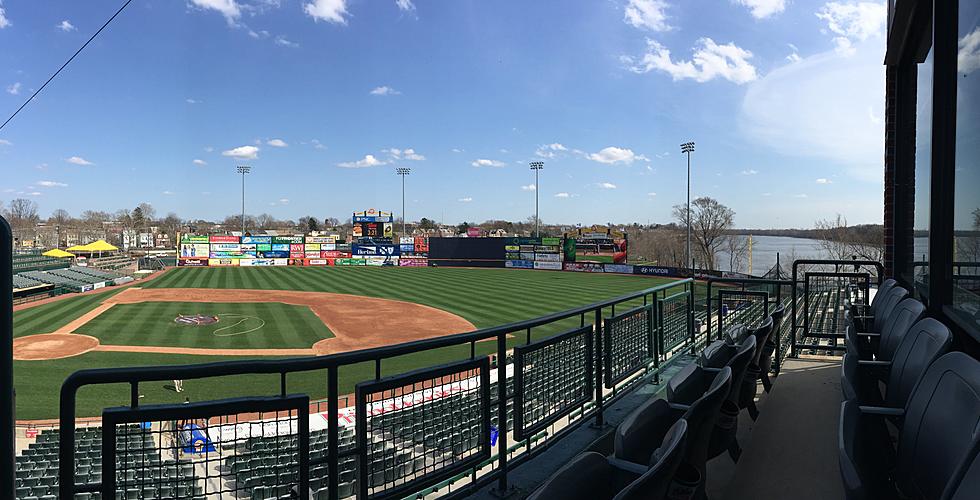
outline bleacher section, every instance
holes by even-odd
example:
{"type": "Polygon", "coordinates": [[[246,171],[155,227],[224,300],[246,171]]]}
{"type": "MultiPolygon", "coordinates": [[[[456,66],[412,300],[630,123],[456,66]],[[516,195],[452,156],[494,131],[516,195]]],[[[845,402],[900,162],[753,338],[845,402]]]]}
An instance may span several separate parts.
{"type": "Polygon", "coordinates": [[[14,275],[14,289],[29,288],[48,284],[59,286],[74,292],[81,292],[116,284],[120,284],[132,281],[131,277],[108,271],[93,268],[77,266],[72,266],[68,268],[51,269],[46,271],[27,271],[14,275]]]}
{"type": "Polygon", "coordinates": [[[57,258],[44,256],[39,254],[22,254],[13,256],[12,264],[14,273],[19,273],[29,271],[40,271],[54,269],[63,269],[69,267],[70,263],[66,260],[57,258]]]}
{"type": "Polygon", "coordinates": [[[24,276],[15,274],[13,277],[13,286],[15,290],[27,289],[39,286],[44,286],[46,283],[24,276]]]}
{"type": "MultiPolygon", "coordinates": [[[[119,427],[117,438],[117,491],[126,492],[120,498],[146,499],[187,498],[203,499],[194,463],[187,460],[163,459],[151,433],[144,431],[138,426],[119,427]]],[[[59,435],[57,430],[42,432],[16,460],[16,499],[52,500],[58,496],[59,435]]],[[[102,429],[97,427],[75,429],[75,470],[76,484],[89,484],[101,481],[102,469],[102,429]]],[[[76,493],[75,499],[97,500],[102,498],[100,493],[76,493]]]]}
{"type": "Polygon", "coordinates": [[[121,269],[130,266],[134,263],[134,259],[124,254],[120,254],[112,256],[95,258],[90,258],[88,261],[89,265],[92,266],[107,270],[112,270],[121,269]]]}

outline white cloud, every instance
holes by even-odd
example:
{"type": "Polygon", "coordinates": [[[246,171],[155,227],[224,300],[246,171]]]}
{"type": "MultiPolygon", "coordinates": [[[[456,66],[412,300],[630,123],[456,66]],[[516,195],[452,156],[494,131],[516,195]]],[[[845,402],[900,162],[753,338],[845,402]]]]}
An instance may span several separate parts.
{"type": "Polygon", "coordinates": [[[222,14],[226,19],[229,24],[235,24],[236,20],[241,16],[241,9],[236,0],[190,0],[191,3],[201,9],[210,10],[214,10],[222,14]]]}
{"type": "Polygon", "coordinates": [[[6,87],[6,92],[13,95],[18,95],[22,86],[21,82],[16,82],[6,87]]]}
{"type": "Polygon", "coordinates": [[[10,140],[0,139],[0,145],[4,145],[8,146],[12,145],[12,142],[8,141],[10,140]]]}
{"type": "Polygon", "coordinates": [[[275,40],[275,44],[286,47],[291,48],[299,48],[300,44],[289,40],[283,35],[278,35],[275,40]]]}
{"type": "Polygon", "coordinates": [[[76,30],[76,27],[73,25],[67,20],[64,20],[55,27],[65,32],[68,32],[76,30]]]}
{"type": "Polygon", "coordinates": [[[5,11],[2,5],[2,3],[0,3],[0,29],[2,29],[10,26],[13,24],[6,18],[5,14],[5,11]]]}
{"type": "Polygon", "coordinates": [[[733,0],[734,3],[742,5],[749,8],[752,16],[758,19],[762,19],[781,12],[785,10],[785,0],[733,0]]]}
{"type": "Polygon", "coordinates": [[[587,158],[593,161],[606,164],[624,163],[629,164],[637,160],[648,161],[646,157],[642,155],[636,155],[632,150],[610,146],[603,149],[596,153],[587,154],[587,158]]]}
{"type": "Polygon", "coordinates": [[[208,146],[204,148],[204,151],[210,153],[214,151],[214,149],[212,146],[208,146]]]}
{"type": "Polygon", "coordinates": [[[162,195],[168,196],[176,194],[174,192],[169,190],[166,190],[162,192],[162,195]]]}
{"type": "Polygon", "coordinates": [[[753,169],[747,169],[747,170],[740,171],[741,175],[754,175],[758,174],[758,171],[753,169]]]}
{"type": "Polygon", "coordinates": [[[317,22],[322,21],[339,24],[346,25],[348,20],[344,17],[348,14],[346,7],[346,0],[312,0],[311,2],[304,4],[304,12],[311,17],[317,22]]]}
{"type": "Polygon", "coordinates": [[[464,198],[460,198],[457,200],[458,202],[467,203],[471,202],[474,199],[471,197],[462,197],[464,198]]]}
{"type": "Polygon", "coordinates": [[[401,160],[420,161],[425,160],[425,156],[418,153],[412,148],[403,149],[393,148],[389,148],[381,151],[390,155],[394,160],[401,160]]]}
{"type": "Polygon", "coordinates": [[[396,5],[401,11],[410,12],[415,10],[415,6],[411,0],[395,0],[396,5]]]}
{"type": "Polygon", "coordinates": [[[43,180],[35,183],[37,185],[43,187],[68,187],[68,184],[60,182],[53,181],[47,180],[43,180]]]}
{"type": "Polygon", "coordinates": [[[192,163],[199,166],[206,166],[207,164],[207,162],[203,160],[199,159],[194,159],[192,163]]]}
{"type": "Polygon", "coordinates": [[[318,139],[313,139],[310,141],[314,148],[320,150],[327,149],[327,147],[321,143],[318,139]]]}
{"type": "Polygon", "coordinates": [[[87,160],[79,156],[71,156],[64,161],[77,165],[86,166],[94,165],[94,163],[87,160]]]}
{"type": "Polygon", "coordinates": [[[391,87],[387,86],[380,86],[376,87],[369,92],[372,95],[384,96],[393,95],[400,95],[401,92],[391,87]]]}
{"type": "Polygon", "coordinates": [[[249,159],[253,160],[258,158],[258,153],[260,150],[257,146],[245,145],[221,152],[223,156],[231,157],[240,160],[249,159]]]}
{"type": "Polygon", "coordinates": [[[660,32],[672,30],[672,27],[667,24],[667,17],[665,13],[667,6],[666,2],[662,0],[629,0],[624,12],[624,21],[634,27],[641,29],[647,29],[660,32]]]}
{"type": "Polygon", "coordinates": [[[961,38],[958,43],[958,59],[957,57],[958,72],[965,75],[970,73],[980,68],[980,27],[977,27],[970,33],[961,38]]]}
{"type": "Polygon", "coordinates": [[[506,163],[497,160],[487,159],[475,159],[471,164],[472,166],[477,167],[502,167],[506,165],[506,163]]]}
{"type": "Polygon", "coordinates": [[[22,193],[29,196],[40,196],[44,193],[42,193],[38,191],[32,191],[34,192],[30,192],[22,193]]]}
{"type": "Polygon", "coordinates": [[[820,19],[826,21],[828,30],[837,35],[833,40],[838,53],[849,56],[854,54],[854,42],[862,42],[873,36],[880,36],[884,31],[885,23],[887,19],[887,11],[884,3],[865,2],[851,3],[828,2],[814,14],[820,19]]]}
{"type": "Polygon", "coordinates": [[[559,143],[552,143],[543,145],[537,148],[535,155],[540,157],[547,158],[553,158],[557,156],[561,152],[567,151],[567,148],[563,145],[559,143]]]}
{"type": "Polygon", "coordinates": [[[801,194],[803,193],[794,195],[794,198],[808,198],[808,195],[806,194],[801,194]]]}
{"type": "Polygon", "coordinates": [[[791,63],[795,63],[800,61],[803,59],[798,55],[799,49],[793,44],[789,42],[788,46],[792,51],[788,56],[787,54],[786,59],[791,63]]]}
{"type": "Polygon", "coordinates": [[[278,200],[278,203],[283,204],[289,204],[290,202],[291,201],[287,198],[282,198],[278,200]]]}
{"type": "Polygon", "coordinates": [[[816,179],[816,181],[817,184],[830,184],[833,182],[829,179],[825,178],[820,178],[816,179]]]}
{"type": "Polygon", "coordinates": [[[521,188],[522,190],[527,191],[535,191],[536,189],[536,185],[534,184],[530,184],[528,185],[522,185],[521,188]]]}
{"type": "Polygon", "coordinates": [[[198,104],[204,101],[202,101],[192,98],[186,98],[185,101],[186,103],[191,104],[198,104]]]}
{"type": "Polygon", "coordinates": [[[646,194],[650,197],[654,197],[657,196],[657,193],[655,192],[649,192],[646,194]]]}
{"type": "Polygon", "coordinates": [[[344,168],[364,168],[383,165],[387,163],[386,161],[378,160],[375,156],[368,154],[361,159],[356,161],[338,163],[337,166],[344,168]]]}
{"type": "Polygon", "coordinates": [[[570,198],[572,195],[570,193],[564,192],[559,192],[554,195],[554,197],[559,198],[570,198]]]}
{"type": "Polygon", "coordinates": [[[457,148],[453,148],[451,151],[455,153],[462,153],[464,150],[457,148]]]}
{"type": "Polygon", "coordinates": [[[615,189],[618,187],[614,184],[609,182],[602,182],[597,184],[597,186],[601,189],[609,190],[610,189],[615,189]]]}
{"type": "Polygon", "coordinates": [[[881,183],[881,159],[884,155],[883,126],[869,120],[868,105],[872,106],[872,116],[882,116],[884,103],[884,67],[880,60],[885,48],[883,37],[875,37],[855,46],[855,57],[841,57],[832,50],[806,57],[799,62],[774,69],[757,81],[749,85],[742,101],[737,129],[754,141],[784,154],[801,157],[813,157],[837,162],[850,168],[850,173],[867,181],[881,183]],[[842,82],[846,82],[846,91],[842,91],[842,82]]]}
{"type": "Polygon", "coordinates": [[[281,148],[288,147],[287,143],[281,139],[275,138],[277,139],[272,139],[267,141],[266,144],[270,146],[277,147],[281,148]]]}
{"type": "Polygon", "coordinates": [[[626,64],[630,71],[640,74],[656,70],[669,74],[673,80],[692,79],[698,82],[706,82],[720,77],[737,84],[743,84],[757,79],[756,69],[748,60],[753,57],[752,53],[731,43],[718,45],[710,38],[705,37],[697,40],[692,60],[672,60],[670,50],[654,40],[647,38],[647,51],[638,59],[628,56],[622,56],[621,61],[626,64]]]}
{"type": "Polygon", "coordinates": [[[264,39],[269,37],[270,33],[266,30],[260,30],[257,32],[253,30],[249,30],[248,35],[253,38],[258,39],[264,39]]]}

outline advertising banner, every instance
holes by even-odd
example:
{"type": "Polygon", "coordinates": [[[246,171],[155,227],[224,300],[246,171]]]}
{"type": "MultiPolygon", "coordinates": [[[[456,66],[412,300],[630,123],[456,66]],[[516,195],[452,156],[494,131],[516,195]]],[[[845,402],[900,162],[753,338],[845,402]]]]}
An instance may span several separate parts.
{"type": "Polygon", "coordinates": [[[305,253],[303,252],[290,252],[289,255],[289,259],[304,259],[305,257],[305,253]]]}
{"type": "Polygon", "coordinates": [[[273,243],[271,246],[271,250],[274,251],[282,251],[289,252],[291,246],[287,243],[273,243]]]}
{"type": "Polygon", "coordinates": [[[367,266],[384,266],[388,262],[397,262],[394,260],[389,260],[384,257],[368,256],[361,259],[367,266]]]}
{"type": "Polygon", "coordinates": [[[304,247],[306,252],[313,251],[320,251],[321,249],[322,244],[318,243],[306,243],[304,247]]]}
{"type": "Polygon", "coordinates": [[[320,257],[323,258],[350,258],[350,253],[344,252],[333,250],[321,250],[320,257]]]}
{"type": "Polygon", "coordinates": [[[209,237],[205,235],[196,235],[184,234],[181,238],[181,243],[209,243],[209,237]]]}
{"type": "Polygon", "coordinates": [[[520,246],[518,245],[505,245],[504,249],[505,249],[506,252],[519,252],[520,250],[520,246]]]}
{"type": "Polygon", "coordinates": [[[400,244],[399,246],[399,250],[400,254],[404,255],[405,254],[410,254],[414,252],[414,245],[412,244],[400,244]]]}
{"type": "Polygon", "coordinates": [[[275,236],[271,238],[273,244],[300,244],[304,243],[304,236],[275,236]]]}
{"type": "Polygon", "coordinates": [[[263,259],[242,259],[239,261],[239,265],[248,267],[252,266],[256,267],[267,266],[273,266],[275,263],[274,259],[263,259]]]}
{"type": "Polygon", "coordinates": [[[203,267],[208,265],[208,258],[179,258],[177,264],[178,266],[187,267],[203,267]]]}
{"type": "Polygon", "coordinates": [[[414,248],[416,253],[425,253],[429,252],[429,245],[428,238],[423,236],[415,236],[414,239],[414,248]]]}
{"type": "Polygon", "coordinates": [[[323,243],[336,244],[336,238],[332,236],[309,236],[305,238],[305,244],[325,244],[323,243]]]}
{"type": "Polygon", "coordinates": [[[603,264],[599,263],[581,262],[566,262],[563,267],[564,271],[583,272],[596,272],[600,273],[603,272],[603,264]]]}
{"type": "Polygon", "coordinates": [[[322,257],[320,251],[306,251],[304,255],[306,259],[319,259],[322,257]]]}
{"type": "Polygon", "coordinates": [[[677,268],[662,266],[640,265],[634,265],[633,270],[634,274],[643,275],[668,276],[680,276],[680,270],[677,268]]]}
{"type": "Polygon", "coordinates": [[[354,212],[352,218],[353,222],[391,222],[393,221],[391,212],[385,212],[371,208],[362,212],[354,212]]]}
{"type": "Polygon", "coordinates": [[[559,247],[555,246],[545,245],[539,245],[535,247],[534,251],[540,253],[558,253],[559,247]]]}
{"type": "Polygon", "coordinates": [[[210,253],[210,245],[206,243],[197,243],[193,244],[181,244],[180,253],[180,257],[190,258],[197,257],[209,257],[210,253]]]}
{"type": "Polygon", "coordinates": [[[272,250],[270,251],[261,251],[257,253],[259,253],[259,257],[272,259],[279,258],[285,259],[289,257],[289,251],[280,251],[272,250]]]}
{"type": "Polygon", "coordinates": [[[240,244],[240,239],[236,236],[230,236],[212,235],[209,239],[210,243],[227,243],[240,244]]]}
{"type": "Polygon", "coordinates": [[[400,257],[398,261],[398,265],[402,267],[428,267],[428,259],[424,257],[400,257]]]}
{"type": "Polygon", "coordinates": [[[401,236],[399,239],[399,243],[403,245],[414,245],[414,242],[415,238],[411,236],[401,236]]]}
{"type": "Polygon", "coordinates": [[[309,266],[325,266],[330,265],[330,261],[327,259],[321,259],[318,258],[314,259],[308,259],[304,260],[304,265],[309,266]]]}
{"type": "Polygon", "coordinates": [[[532,252],[521,252],[520,254],[521,260],[526,260],[533,261],[535,258],[535,254],[532,250],[532,252]]]}
{"type": "Polygon", "coordinates": [[[223,258],[212,258],[208,260],[208,265],[212,267],[237,266],[239,262],[239,259],[223,258]]]}
{"type": "Polygon", "coordinates": [[[560,262],[546,262],[536,261],[532,264],[534,269],[549,270],[561,270],[562,266],[560,262]]]}
{"type": "Polygon", "coordinates": [[[99,282],[93,284],[93,289],[100,289],[105,287],[106,286],[106,282],[99,282]]]}
{"type": "Polygon", "coordinates": [[[534,268],[534,262],[529,260],[509,260],[505,262],[505,267],[509,268],[532,269],[534,268]]]}
{"type": "Polygon", "coordinates": [[[468,227],[467,230],[467,236],[470,237],[480,237],[482,233],[482,229],[479,227],[468,227]]]}
{"type": "Polygon", "coordinates": [[[240,244],[242,258],[253,258],[257,257],[257,244],[240,244]]]}
{"type": "Polygon", "coordinates": [[[256,251],[259,252],[264,252],[271,251],[272,249],[272,245],[270,244],[263,244],[259,243],[261,244],[256,244],[256,251]]]}
{"type": "Polygon", "coordinates": [[[355,256],[379,256],[383,257],[390,256],[395,256],[399,255],[398,248],[393,245],[369,245],[355,244],[351,246],[351,253],[355,256]]]}
{"type": "Polygon", "coordinates": [[[634,270],[632,265],[618,264],[605,264],[604,268],[604,272],[608,273],[634,274],[634,270]]]}
{"type": "Polygon", "coordinates": [[[241,244],[272,244],[272,236],[245,236],[241,238],[241,244]]]}
{"type": "Polygon", "coordinates": [[[331,251],[338,250],[338,245],[333,243],[322,243],[324,244],[320,244],[320,247],[321,251],[331,251]]]}
{"type": "Polygon", "coordinates": [[[210,250],[213,252],[241,252],[241,245],[237,243],[214,243],[210,245],[210,250]]]}
{"type": "Polygon", "coordinates": [[[301,243],[297,244],[294,243],[289,245],[289,250],[291,253],[295,253],[299,252],[301,253],[305,251],[305,245],[301,243]]]}
{"type": "Polygon", "coordinates": [[[546,237],[541,239],[541,244],[548,246],[554,246],[556,247],[561,245],[561,238],[555,237],[546,237]]]}
{"type": "Polygon", "coordinates": [[[561,262],[561,255],[556,253],[535,253],[535,261],[561,262]]]}
{"type": "Polygon", "coordinates": [[[288,259],[284,258],[278,258],[274,259],[274,265],[277,266],[284,266],[288,265],[288,259]]]}

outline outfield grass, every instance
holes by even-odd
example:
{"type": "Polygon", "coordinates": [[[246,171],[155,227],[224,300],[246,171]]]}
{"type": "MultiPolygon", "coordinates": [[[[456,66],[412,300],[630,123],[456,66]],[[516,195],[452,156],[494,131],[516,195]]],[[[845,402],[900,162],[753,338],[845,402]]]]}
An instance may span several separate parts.
{"type": "MultiPolygon", "coordinates": [[[[436,307],[459,315],[481,328],[531,318],[596,302],[672,281],[664,278],[580,273],[498,269],[425,268],[313,268],[284,267],[280,268],[214,268],[176,269],[143,284],[147,288],[195,288],[266,289],[333,292],[410,301],[436,307]]],[[[18,419],[55,418],[58,412],[58,394],[62,381],[71,373],[82,368],[185,364],[218,361],[226,358],[183,355],[94,352],[61,360],[15,362],[18,419]]],[[[212,399],[243,395],[278,394],[278,376],[245,376],[185,382],[186,392],[179,395],[163,388],[163,383],[141,384],[142,404],[181,402],[186,395],[192,400],[212,399]]],[[[84,295],[15,312],[15,336],[49,332],[97,306],[107,295],[84,295]]],[[[469,357],[470,345],[463,345],[386,360],[381,368],[384,375],[469,357]]],[[[78,416],[98,415],[105,406],[128,403],[127,387],[112,386],[83,390],[78,399],[78,416]]],[[[309,393],[313,398],[325,396],[325,371],[289,375],[288,391],[309,393]]],[[[373,378],[373,363],[341,368],[339,384],[342,393],[351,393],[356,382],[373,378]]],[[[580,324],[577,317],[556,324],[534,329],[531,338],[540,338],[580,324]]],[[[496,348],[493,342],[479,342],[475,347],[477,354],[488,354],[496,348]]],[[[525,341],[525,335],[517,335],[507,343],[514,345],[525,341]]]]}
{"type": "Polygon", "coordinates": [[[132,304],[117,304],[75,331],[94,336],[103,344],[145,346],[158,346],[221,349],[309,348],[318,341],[334,336],[309,307],[279,303],[211,303],[189,302],[147,302],[132,304]],[[219,322],[209,325],[189,325],[175,323],[177,315],[198,315],[218,316],[219,322]]]}

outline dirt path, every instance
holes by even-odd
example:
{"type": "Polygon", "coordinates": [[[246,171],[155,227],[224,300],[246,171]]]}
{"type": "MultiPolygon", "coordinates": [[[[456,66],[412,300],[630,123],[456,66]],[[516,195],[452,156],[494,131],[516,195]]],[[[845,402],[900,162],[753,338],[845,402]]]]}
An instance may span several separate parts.
{"type": "Polygon", "coordinates": [[[61,352],[52,352],[60,358],[91,351],[159,353],[234,356],[288,356],[321,355],[377,347],[475,330],[475,326],[467,320],[446,311],[416,303],[335,293],[263,290],[195,289],[145,289],[133,287],[107,298],[103,303],[91,311],[77,318],[54,333],[21,337],[14,350],[16,359],[35,360],[45,359],[43,346],[50,345],[48,335],[61,335],[56,340],[64,345],[61,352]],[[101,345],[92,337],[72,333],[116,304],[134,304],[144,302],[258,303],[275,302],[309,307],[334,334],[335,338],[325,339],[306,349],[211,349],[168,347],[101,345]],[[63,337],[79,337],[77,345],[72,345],[72,339],[63,337]],[[94,346],[82,337],[96,341],[94,346]]]}

